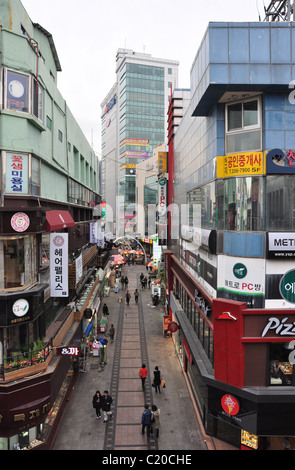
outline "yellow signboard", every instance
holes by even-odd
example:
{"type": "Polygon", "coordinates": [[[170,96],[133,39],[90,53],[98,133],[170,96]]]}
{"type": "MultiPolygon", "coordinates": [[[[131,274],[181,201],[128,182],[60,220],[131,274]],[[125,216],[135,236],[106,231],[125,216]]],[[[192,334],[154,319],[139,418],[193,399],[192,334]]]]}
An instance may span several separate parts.
{"type": "Polygon", "coordinates": [[[237,176],[246,176],[261,175],[265,174],[265,160],[263,152],[246,152],[238,153],[222,156],[217,157],[217,178],[223,178],[237,176]]]}
{"type": "Polygon", "coordinates": [[[167,173],[167,152],[158,152],[158,169],[159,173],[167,173]]]}

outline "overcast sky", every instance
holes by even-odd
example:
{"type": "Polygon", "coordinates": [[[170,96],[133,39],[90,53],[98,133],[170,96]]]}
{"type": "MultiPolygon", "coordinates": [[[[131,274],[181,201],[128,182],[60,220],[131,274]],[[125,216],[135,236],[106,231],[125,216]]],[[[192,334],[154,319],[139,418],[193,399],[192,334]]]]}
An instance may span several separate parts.
{"type": "Polygon", "coordinates": [[[149,0],[145,2],[141,0],[21,0],[32,22],[40,24],[52,34],[62,68],[58,75],[58,87],[89,142],[100,156],[100,126],[101,104],[115,81],[115,65],[116,53],[119,48],[127,48],[139,52],[145,52],[157,58],[180,61],[178,87],[183,88],[190,88],[190,69],[203,36],[210,21],[259,21],[259,15],[264,20],[264,6],[269,6],[270,0],[180,0],[149,0]]]}

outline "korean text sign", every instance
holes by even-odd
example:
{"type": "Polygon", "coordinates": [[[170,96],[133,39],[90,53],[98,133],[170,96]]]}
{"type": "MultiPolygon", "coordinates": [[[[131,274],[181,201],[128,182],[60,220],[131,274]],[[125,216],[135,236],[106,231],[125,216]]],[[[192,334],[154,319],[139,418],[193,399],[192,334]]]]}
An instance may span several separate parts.
{"type": "Polygon", "coordinates": [[[51,293],[51,297],[68,297],[68,233],[50,233],[50,275],[51,293]]]}
{"type": "Polygon", "coordinates": [[[25,154],[13,153],[6,153],[6,181],[5,190],[6,194],[28,194],[29,165],[29,156],[25,154]]]}

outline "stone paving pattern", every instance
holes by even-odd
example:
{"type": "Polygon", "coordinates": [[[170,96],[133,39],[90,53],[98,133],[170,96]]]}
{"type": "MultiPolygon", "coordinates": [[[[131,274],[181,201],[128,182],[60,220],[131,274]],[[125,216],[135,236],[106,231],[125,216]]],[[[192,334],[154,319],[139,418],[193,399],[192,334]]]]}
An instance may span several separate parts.
{"type": "Polygon", "coordinates": [[[121,294],[124,300],[124,292],[120,288],[119,293],[112,292],[101,300],[108,305],[110,314],[108,318],[108,327],[112,322],[117,330],[113,344],[109,341],[107,347],[107,363],[102,369],[98,363],[98,358],[89,356],[85,373],[81,372],[70,397],[54,446],[53,450],[148,450],[153,449],[178,451],[207,450],[208,446],[194,408],[180,363],[177,357],[172,339],[163,337],[163,306],[152,307],[151,290],[138,288],[140,293],[139,304],[135,303],[133,292],[139,285],[138,280],[141,272],[146,273],[144,266],[124,266],[122,275],[127,275],[129,280],[128,289],[132,295],[130,305],[118,302],[118,298],[121,294]],[[160,410],[160,428],[159,437],[148,439],[146,435],[141,435],[141,417],[146,401],[149,405],[156,404],[160,410]],[[92,406],[92,398],[97,389],[102,393],[106,388],[110,391],[114,401],[112,406],[113,416],[107,423],[96,419],[95,411],[92,406]],[[157,364],[166,383],[166,388],[162,389],[161,394],[156,394],[151,384],[154,369],[157,364]],[[144,393],[142,390],[141,383],[138,373],[142,363],[146,362],[149,373],[144,393]],[[143,329],[140,334],[140,325],[143,329]],[[147,351],[143,351],[146,345],[147,351]]]}

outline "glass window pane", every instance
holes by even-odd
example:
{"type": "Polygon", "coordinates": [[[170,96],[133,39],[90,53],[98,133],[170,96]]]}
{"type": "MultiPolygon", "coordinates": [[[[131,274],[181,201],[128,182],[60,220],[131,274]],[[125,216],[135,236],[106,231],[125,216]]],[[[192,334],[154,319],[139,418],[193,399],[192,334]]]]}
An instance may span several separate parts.
{"type": "Polygon", "coordinates": [[[238,104],[229,105],[227,109],[228,109],[228,131],[242,128],[242,103],[236,103],[238,104]]]}
{"type": "Polygon", "coordinates": [[[244,126],[249,126],[258,125],[258,102],[259,101],[255,100],[253,101],[245,102],[244,105],[244,126]]]}
{"type": "Polygon", "coordinates": [[[261,130],[256,130],[258,131],[243,132],[235,134],[230,134],[226,136],[226,153],[229,154],[237,152],[249,151],[254,150],[261,150],[261,130]]]}

